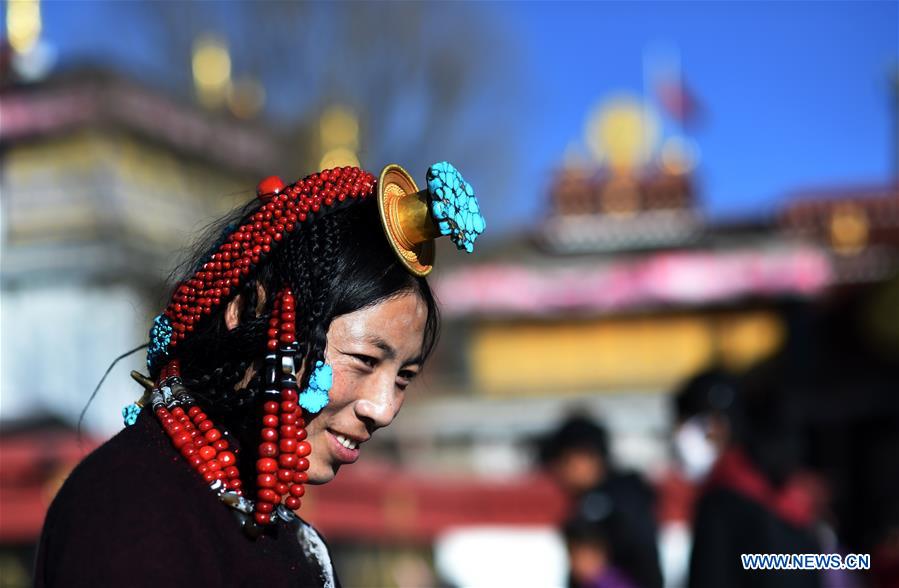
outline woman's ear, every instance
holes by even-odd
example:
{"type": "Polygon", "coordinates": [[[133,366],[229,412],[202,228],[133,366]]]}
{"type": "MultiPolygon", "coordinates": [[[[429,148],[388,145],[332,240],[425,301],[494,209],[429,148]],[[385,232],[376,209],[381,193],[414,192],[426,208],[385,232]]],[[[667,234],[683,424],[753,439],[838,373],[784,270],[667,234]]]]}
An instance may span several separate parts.
{"type": "Polygon", "coordinates": [[[239,325],[241,316],[243,309],[243,299],[242,295],[237,295],[227,305],[225,312],[225,324],[228,330],[233,330],[239,325]]]}
{"type": "MultiPolygon", "coordinates": [[[[232,330],[240,324],[240,317],[243,313],[244,301],[243,296],[239,294],[235,298],[230,301],[225,311],[225,323],[228,330],[232,330]]],[[[262,284],[257,282],[256,286],[257,292],[257,304],[255,310],[256,317],[260,316],[265,307],[266,299],[266,292],[262,284]]]]}

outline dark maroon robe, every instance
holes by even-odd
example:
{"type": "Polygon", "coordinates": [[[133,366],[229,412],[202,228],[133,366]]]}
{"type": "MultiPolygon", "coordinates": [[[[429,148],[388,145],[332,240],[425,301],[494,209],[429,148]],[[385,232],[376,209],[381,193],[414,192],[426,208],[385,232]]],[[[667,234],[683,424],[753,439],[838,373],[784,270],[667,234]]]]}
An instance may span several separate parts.
{"type": "Polygon", "coordinates": [[[255,540],[247,538],[230,508],[224,506],[173,446],[148,409],[143,411],[134,426],[128,427],[84,459],[69,476],[48,510],[36,558],[35,586],[167,586],[264,586],[268,588],[292,586],[325,586],[323,568],[313,556],[307,556],[298,538],[299,520],[289,523],[279,520],[270,531],[255,540]]]}

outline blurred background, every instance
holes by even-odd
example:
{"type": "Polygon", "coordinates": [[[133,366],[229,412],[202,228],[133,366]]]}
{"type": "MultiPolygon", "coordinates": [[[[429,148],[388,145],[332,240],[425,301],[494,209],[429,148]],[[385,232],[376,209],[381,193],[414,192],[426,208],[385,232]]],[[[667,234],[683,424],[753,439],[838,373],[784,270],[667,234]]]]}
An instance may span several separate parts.
{"type": "MultiPolygon", "coordinates": [[[[805,522],[824,547],[800,551],[873,553],[872,570],[832,581],[833,586],[899,586],[899,8],[895,2],[635,3],[521,3],[53,2],[5,1],[0,68],[0,242],[2,246],[0,413],[0,586],[27,585],[45,509],[68,472],[91,449],[121,429],[120,409],[141,393],[127,373],[143,366],[143,351],[118,363],[75,431],[91,392],[113,358],[144,342],[152,318],[164,305],[168,276],[201,228],[253,196],[257,180],[274,173],[291,180],[328,166],[402,164],[421,182],[430,163],[451,160],[476,188],[490,229],[471,259],[441,249],[433,280],[446,320],[439,351],[396,422],[377,436],[361,462],[309,494],[301,513],[328,537],[346,586],[562,586],[575,581],[573,517],[584,494],[564,484],[558,428],[572,414],[601,425],[603,472],[627,472],[649,496],[641,505],[660,576],[631,585],[686,586],[697,504],[710,485],[689,466],[709,445],[683,443],[682,426],[700,416],[706,441],[721,416],[731,433],[721,447],[739,445],[744,421],[753,439],[789,438],[789,473],[813,478],[813,514],[805,522]],[[752,419],[730,413],[731,401],[685,410],[681,398],[691,377],[710,370],[724,376],[736,397],[751,396],[752,419]]],[[[772,476],[764,487],[779,493],[785,479],[772,476]]],[[[699,401],[719,398],[705,388],[699,383],[699,401]]],[[[605,474],[586,483],[602,487],[605,474]]]]}

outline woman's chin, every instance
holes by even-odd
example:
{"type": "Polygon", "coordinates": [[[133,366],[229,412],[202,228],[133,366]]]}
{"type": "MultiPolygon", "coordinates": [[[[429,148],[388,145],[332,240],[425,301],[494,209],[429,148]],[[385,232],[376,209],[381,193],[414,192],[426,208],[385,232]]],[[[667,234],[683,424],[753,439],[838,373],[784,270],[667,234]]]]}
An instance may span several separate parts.
{"type": "Polygon", "coordinates": [[[335,465],[311,468],[307,471],[308,477],[307,484],[314,485],[319,485],[327,483],[333,480],[336,476],[340,466],[340,464],[333,464],[335,465]]]}

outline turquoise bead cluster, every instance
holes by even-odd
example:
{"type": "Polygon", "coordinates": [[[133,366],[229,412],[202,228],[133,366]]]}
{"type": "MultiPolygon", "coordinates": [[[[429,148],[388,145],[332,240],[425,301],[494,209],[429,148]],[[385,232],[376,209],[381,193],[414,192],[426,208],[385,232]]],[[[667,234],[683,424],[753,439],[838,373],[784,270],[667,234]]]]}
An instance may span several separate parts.
{"type": "Polygon", "coordinates": [[[480,211],[478,202],[471,185],[467,182],[453,165],[445,161],[433,164],[428,170],[426,178],[431,200],[431,213],[442,235],[448,235],[458,249],[473,252],[475,238],[486,229],[486,222],[480,211]]]}
{"type": "Polygon", "coordinates": [[[331,366],[318,361],[314,370],[309,380],[309,385],[299,396],[299,403],[301,407],[310,413],[317,413],[323,409],[329,402],[329,393],[333,380],[333,371],[331,366]]]}
{"type": "Polygon", "coordinates": [[[172,327],[168,318],[163,315],[159,315],[154,318],[153,325],[150,330],[147,357],[147,364],[152,373],[153,368],[159,364],[161,358],[165,357],[168,352],[168,347],[171,340],[172,332],[172,327]]]}
{"type": "Polygon", "coordinates": [[[139,414],[141,410],[141,407],[135,403],[133,403],[122,408],[122,414],[125,426],[131,426],[135,424],[137,420],[139,414]]]}

